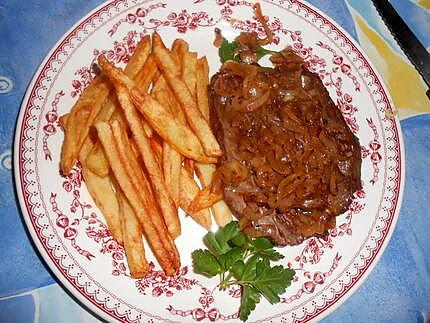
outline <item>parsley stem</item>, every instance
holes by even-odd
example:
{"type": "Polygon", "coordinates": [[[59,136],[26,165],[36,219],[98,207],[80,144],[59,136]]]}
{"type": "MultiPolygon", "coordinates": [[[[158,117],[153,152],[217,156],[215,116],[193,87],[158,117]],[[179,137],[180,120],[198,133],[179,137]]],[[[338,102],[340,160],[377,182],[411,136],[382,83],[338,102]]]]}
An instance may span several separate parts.
{"type": "Polygon", "coordinates": [[[243,287],[245,285],[240,281],[234,280],[232,281],[225,281],[223,285],[223,290],[224,290],[228,287],[234,285],[239,285],[243,287]]]}
{"type": "Polygon", "coordinates": [[[224,290],[229,286],[228,281],[230,279],[229,274],[226,279],[225,276],[225,272],[222,272],[220,275],[220,281],[219,290],[223,291],[224,290]]]}
{"type": "Polygon", "coordinates": [[[225,279],[227,281],[229,281],[231,279],[232,275],[232,274],[230,271],[225,279]]]}

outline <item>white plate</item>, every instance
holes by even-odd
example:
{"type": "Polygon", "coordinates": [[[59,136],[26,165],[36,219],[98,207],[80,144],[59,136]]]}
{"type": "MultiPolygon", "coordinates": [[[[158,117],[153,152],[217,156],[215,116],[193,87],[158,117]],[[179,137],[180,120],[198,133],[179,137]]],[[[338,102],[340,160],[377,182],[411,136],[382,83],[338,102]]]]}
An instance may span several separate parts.
{"type": "MultiPolygon", "coordinates": [[[[157,30],[169,45],[174,38],[183,37],[199,55],[207,55],[212,73],[220,66],[216,50],[212,45],[214,27],[218,26],[229,40],[242,30],[264,32],[252,16],[252,3],[240,0],[152,1],[120,0],[100,6],[81,20],[60,40],[44,60],[27,91],[18,121],[15,144],[15,172],[18,194],[26,223],[38,249],[52,270],[68,290],[96,313],[107,320],[142,321],[173,321],[226,320],[238,318],[239,293],[235,288],[222,293],[216,289],[217,279],[209,280],[192,272],[189,252],[202,245],[201,239],[205,232],[191,221],[182,217],[183,234],[177,241],[183,267],[176,277],[166,278],[156,263],[148,278],[138,280],[130,279],[123,251],[109,235],[102,216],[89,195],[77,168],[69,178],[61,178],[58,169],[60,150],[63,134],[58,125],[58,116],[68,112],[90,78],[89,71],[97,54],[103,51],[117,64],[124,65],[140,36],[157,30]]],[[[321,75],[333,99],[337,103],[350,127],[359,138],[363,157],[362,172],[363,190],[358,193],[348,212],[338,218],[337,227],[326,239],[312,237],[299,246],[281,249],[286,257],[284,264],[296,269],[296,278],[278,305],[270,306],[263,300],[250,317],[250,321],[276,320],[303,321],[321,318],[345,300],[366,277],[386,246],[395,224],[401,200],[404,177],[404,156],[399,121],[393,118],[393,105],[380,77],[354,41],[329,18],[309,5],[296,1],[260,1],[275,35],[276,49],[291,45],[308,61],[311,69],[321,75]]]]}

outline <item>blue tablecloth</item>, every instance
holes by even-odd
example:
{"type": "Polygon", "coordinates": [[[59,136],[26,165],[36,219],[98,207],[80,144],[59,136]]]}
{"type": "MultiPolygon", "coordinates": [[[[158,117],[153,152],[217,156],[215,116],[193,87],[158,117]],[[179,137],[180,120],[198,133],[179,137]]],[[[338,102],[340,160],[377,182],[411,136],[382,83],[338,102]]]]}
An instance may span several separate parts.
{"type": "MultiPolygon", "coordinates": [[[[414,92],[398,93],[398,82],[415,82],[424,88],[422,81],[412,68],[373,9],[370,0],[313,0],[308,1],[329,15],[358,40],[372,60],[376,51],[388,62],[398,60],[405,68],[384,67],[380,72],[388,84],[400,114],[406,150],[406,186],[399,220],[390,243],[379,263],[357,292],[344,303],[341,307],[324,319],[325,322],[430,322],[430,171],[430,101],[423,95],[414,92]]],[[[33,247],[23,223],[14,189],[12,158],[14,129],[21,102],[27,86],[41,61],[58,39],[78,20],[102,1],[94,0],[20,1],[4,0],[0,4],[0,255],[0,322],[54,322],[99,321],[95,316],[82,307],[59,286],[33,247]]],[[[430,0],[392,0],[393,4],[425,45],[430,47],[430,0]]]]}

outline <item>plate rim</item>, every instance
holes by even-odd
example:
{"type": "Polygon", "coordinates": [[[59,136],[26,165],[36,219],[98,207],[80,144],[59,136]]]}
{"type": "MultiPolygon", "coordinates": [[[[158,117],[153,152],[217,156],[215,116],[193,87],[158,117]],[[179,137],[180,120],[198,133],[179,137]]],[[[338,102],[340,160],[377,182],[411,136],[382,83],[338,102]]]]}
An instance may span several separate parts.
{"type": "MultiPolygon", "coordinates": [[[[36,69],[22,99],[14,131],[13,152],[14,184],[19,203],[19,208],[27,230],[35,247],[35,252],[41,256],[49,269],[55,276],[67,293],[72,295],[76,301],[82,305],[93,314],[109,321],[120,318],[119,314],[113,309],[109,311],[93,300],[70,281],[59,269],[46,248],[40,240],[35,230],[26,201],[23,195],[23,190],[21,174],[22,166],[20,162],[20,145],[23,127],[23,121],[28,103],[36,84],[47,64],[52,59],[54,54],[68,38],[72,38],[74,33],[80,29],[87,22],[120,3],[129,2],[129,0],[106,0],[86,13],[67,30],[61,36],[50,49],[36,69]]],[[[311,321],[323,319],[340,307],[345,301],[355,293],[366,280],[377,264],[384,253],[391,239],[398,220],[403,199],[405,182],[406,163],[404,142],[398,114],[393,118],[398,139],[399,153],[398,195],[390,226],[380,246],[375,248],[376,252],[363,272],[355,276],[356,278],[347,289],[335,294],[333,301],[329,305],[325,304],[323,308],[316,307],[314,312],[303,317],[303,321],[311,321]]],[[[292,2],[304,6],[315,14],[325,19],[325,23],[333,26],[335,30],[347,39],[371,70],[376,77],[376,82],[386,97],[387,102],[393,111],[397,111],[385,81],[359,43],[331,17],[305,0],[288,0],[292,2]]],[[[272,0],[259,0],[269,5],[281,6],[272,0]]],[[[155,0],[137,0],[135,4],[151,2],[155,0]]],[[[172,0],[164,0],[167,2],[172,0]]]]}

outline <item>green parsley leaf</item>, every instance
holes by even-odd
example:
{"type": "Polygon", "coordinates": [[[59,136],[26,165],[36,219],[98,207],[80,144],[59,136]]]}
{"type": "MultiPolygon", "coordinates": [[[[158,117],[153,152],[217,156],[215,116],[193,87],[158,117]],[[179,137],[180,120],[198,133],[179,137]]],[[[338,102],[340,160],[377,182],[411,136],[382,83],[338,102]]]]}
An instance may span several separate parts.
{"type": "Polygon", "coordinates": [[[232,265],[231,270],[232,273],[234,278],[238,280],[241,280],[242,278],[245,266],[244,262],[242,260],[238,260],[240,261],[237,261],[232,265]]]}
{"type": "MultiPolygon", "coordinates": [[[[230,42],[225,38],[223,38],[223,41],[218,51],[219,56],[221,61],[221,63],[223,63],[229,60],[240,62],[240,57],[239,53],[236,53],[237,47],[237,43],[234,41],[230,42]]],[[[266,49],[260,46],[256,48],[257,60],[257,61],[261,59],[263,57],[267,55],[271,55],[277,53],[276,51],[271,51],[273,50],[266,49]]]]}
{"type": "Polygon", "coordinates": [[[198,249],[193,252],[192,255],[194,271],[209,277],[212,277],[222,272],[221,266],[215,257],[207,250],[198,249]]]}
{"type": "Polygon", "coordinates": [[[248,242],[247,236],[240,232],[240,233],[233,238],[231,239],[231,243],[236,246],[241,247],[246,247],[246,245],[248,242]]]}
{"type": "Polygon", "coordinates": [[[227,62],[225,61],[232,60],[239,61],[239,55],[236,54],[235,51],[237,48],[237,44],[235,41],[231,42],[230,43],[227,39],[223,38],[223,41],[218,51],[221,62],[222,63],[227,62]]]}
{"type": "Polygon", "coordinates": [[[208,249],[216,256],[218,256],[229,251],[231,248],[227,245],[221,246],[213,232],[209,232],[204,236],[203,240],[208,249]]]}
{"type": "Polygon", "coordinates": [[[265,238],[251,238],[240,232],[239,222],[233,221],[217,231],[216,233],[209,232],[205,235],[204,240],[208,250],[197,250],[192,253],[193,264],[195,272],[211,277],[219,274],[220,278],[220,282],[219,286],[220,290],[225,290],[228,286],[235,285],[241,286],[242,292],[240,310],[240,320],[246,320],[259,302],[262,295],[272,304],[280,301],[279,297],[291,283],[291,281],[295,273],[293,270],[284,268],[280,266],[271,267],[270,262],[282,259],[283,255],[276,251],[271,241],[265,238]]]}
{"type": "Polygon", "coordinates": [[[272,242],[268,239],[263,237],[259,237],[252,240],[252,242],[251,242],[255,249],[257,251],[274,248],[272,242]]]}
{"type": "Polygon", "coordinates": [[[240,309],[240,319],[245,322],[248,318],[251,312],[255,309],[256,305],[256,304],[260,302],[260,296],[259,292],[255,288],[248,286],[244,286],[242,291],[240,309]]]}
{"type": "Polygon", "coordinates": [[[217,231],[215,235],[217,240],[219,244],[223,247],[228,244],[229,241],[235,237],[240,234],[240,230],[239,223],[236,221],[232,221],[217,231]]]}
{"type": "Polygon", "coordinates": [[[265,56],[266,55],[271,55],[277,53],[276,51],[269,50],[264,48],[260,46],[256,50],[257,56],[257,60],[258,60],[265,56]]]}
{"type": "Polygon", "coordinates": [[[219,256],[218,261],[221,267],[224,271],[228,271],[237,261],[242,259],[243,255],[241,249],[237,247],[235,247],[228,252],[219,256]]]}
{"type": "Polygon", "coordinates": [[[259,260],[260,259],[256,256],[254,255],[246,261],[244,269],[242,275],[241,280],[245,282],[252,281],[255,279],[256,275],[256,265],[259,260]]]}
{"type": "Polygon", "coordinates": [[[259,238],[253,239],[251,242],[254,248],[255,252],[256,255],[263,259],[271,260],[272,261],[276,261],[281,259],[285,257],[284,256],[278,252],[273,249],[273,245],[271,241],[270,240],[266,238],[261,237],[259,238]]]}
{"type": "Polygon", "coordinates": [[[295,273],[293,270],[285,268],[279,265],[278,266],[270,267],[266,265],[259,265],[258,274],[252,284],[256,288],[260,291],[263,295],[271,304],[278,303],[280,300],[279,295],[283,294],[285,290],[291,283],[291,281],[295,273]]]}
{"type": "Polygon", "coordinates": [[[212,253],[217,256],[224,254],[231,250],[230,244],[229,246],[229,241],[235,237],[240,234],[240,230],[239,225],[237,221],[232,221],[223,227],[219,229],[216,233],[208,232],[203,239],[205,244],[212,253]]]}
{"type": "Polygon", "coordinates": [[[266,260],[259,260],[256,265],[256,275],[257,277],[268,268],[270,268],[270,262],[269,262],[266,260]]]}
{"type": "Polygon", "coordinates": [[[256,252],[255,254],[262,259],[264,259],[272,261],[277,261],[284,258],[284,256],[275,250],[273,249],[264,249],[266,250],[261,250],[256,252]]]}

